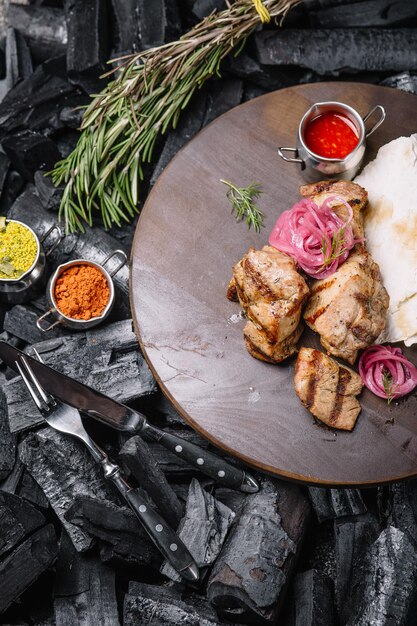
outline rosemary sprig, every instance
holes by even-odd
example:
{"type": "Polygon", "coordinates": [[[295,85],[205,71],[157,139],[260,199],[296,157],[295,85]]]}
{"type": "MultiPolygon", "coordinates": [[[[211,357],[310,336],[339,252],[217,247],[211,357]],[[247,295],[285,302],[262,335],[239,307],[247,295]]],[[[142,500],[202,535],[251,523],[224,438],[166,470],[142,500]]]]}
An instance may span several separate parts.
{"type": "Polygon", "coordinates": [[[383,385],[387,398],[387,404],[390,405],[395,396],[396,390],[397,392],[398,385],[394,383],[392,376],[388,369],[384,369],[382,373],[382,381],[383,385]]]}
{"type": "MultiPolygon", "coordinates": [[[[240,52],[248,36],[259,26],[260,17],[252,0],[236,0],[223,11],[209,15],[179,40],[118,59],[118,67],[110,73],[115,76],[103,91],[94,97],[84,114],[81,135],[75,148],[66,158],[57,163],[51,174],[55,185],[65,185],[60,207],[60,219],[64,221],[66,233],[84,229],[84,224],[92,225],[94,215],[100,212],[105,229],[130,220],[138,210],[139,187],[144,175],[143,168],[151,160],[158,137],[177,125],[181,113],[196,90],[211,76],[219,75],[221,62],[234,48],[240,52]]],[[[271,17],[281,23],[290,8],[301,0],[262,0],[271,17]]]]}
{"type": "Polygon", "coordinates": [[[323,263],[319,270],[320,272],[331,263],[342,255],[346,252],[346,247],[344,247],[345,239],[344,239],[347,229],[350,225],[350,222],[346,222],[339,230],[334,233],[332,237],[330,251],[328,248],[326,240],[323,238],[322,242],[321,251],[323,255],[323,263]]]}
{"type": "Polygon", "coordinates": [[[264,215],[262,211],[253,201],[261,196],[262,191],[260,183],[254,181],[246,187],[237,188],[232,182],[221,179],[219,180],[229,188],[226,194],[232,205],[232,213],[235,213],[236,221],[239,222],[246,218],[246,223],[249,229],[252,225],[254,230],[259,233],[261,228],[265,225],[263,224],[264,215]]]}

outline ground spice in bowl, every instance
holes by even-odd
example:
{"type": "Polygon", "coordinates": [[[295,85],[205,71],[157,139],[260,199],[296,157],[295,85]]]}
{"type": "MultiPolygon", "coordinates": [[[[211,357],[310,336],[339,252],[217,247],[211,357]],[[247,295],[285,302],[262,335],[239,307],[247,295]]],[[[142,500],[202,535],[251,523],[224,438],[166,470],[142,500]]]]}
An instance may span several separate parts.
{"type": "Polygon", "coordinates": [[[108,303],[110,298],[110,290],[105,275],[97,268],[91,265],[86,264],[72,265],[62,273],[57,280],[55,285],[54,294],[56,305],[61,313],[70,318],[80,320],[89,320],[93,318],[98,317],[102,314],[108,303]]]}
{"type": "Polygon", "coordinates": [[[38,243],[31,230],[21,223],[13,221],[6,222],[5,218],[0,217],[0,279],[5,280],[17,280],[31,268],[37,257],[39,248],[38,243]]]}

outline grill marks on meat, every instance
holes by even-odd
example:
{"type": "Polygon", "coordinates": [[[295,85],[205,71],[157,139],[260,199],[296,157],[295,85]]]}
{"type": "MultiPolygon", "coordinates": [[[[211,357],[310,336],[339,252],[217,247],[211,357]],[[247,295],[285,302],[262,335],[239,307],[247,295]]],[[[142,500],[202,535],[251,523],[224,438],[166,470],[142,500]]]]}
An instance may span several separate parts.
{"type": "MultiPolygon", "coordinates": [[[[357,357],[358,351],[373,344],[386,325],[386,315],[390,299],[382,283],[379,268],[362,244],[357,244],[345,262],[328,278],[314,282],[310,298],[304,313],[304,319],[310,327],[320,335],[322,344],[330,354],[340,357],[353,364],[357,357]]],[[[357,184],[349,181],[322,181],[315,184],[305,185],[300,188],[300,193],[305,197],[309,196],[318,206],[327,198],[335,195],[343,198],[349,203],[353,210],[352,226],[355,237],[363,237],[364,232],[362,212],[367,203],[367,191],[357,184]]],[[[333,209],[342,219],[347,220],[347,210],[345,206],[334,204],[333,209]]]]}
{"type": "Polygon", "coordinates": [[[311,290],[311,295],[304,313],[304,318],[309,327],[320,334],[322,344],[328,352],[335,356],[340,357],[352,364],[356,361],[358,350],[366,348],[373,343],[385,327],[389,298],[382,284],[379,267],[365,250],[352,252],[346,261],[329,278],[316,281],[311,290]]]}
{"type": "Polygon", "coordinates": [[[302,347],[300,351],[296,362],[294,383],[296,392],[302,403],[314,416],[329,426],[339,429],[352,431],[362,407],[356,397],[361,392],[363,385],[360,376],[348,368],[340,365],[333,359],[327,356],[318,350],[302,347]]]}
{"type": "Polygon", "coordinates": [[[233,268],[234,275],[227,292],[228,297],[234,301],[237,297],[248,318],[244,331],[244,336],[247,349],[252,356],[267,362],[278,363],[295,353],[297,342],[302,332],[300,321],[303,304],[308,296],[309,290],[304,280],[296,269],[295,262],[287,255],[269,246],[265,246],[257,251],[252,248],[233,268]]]}

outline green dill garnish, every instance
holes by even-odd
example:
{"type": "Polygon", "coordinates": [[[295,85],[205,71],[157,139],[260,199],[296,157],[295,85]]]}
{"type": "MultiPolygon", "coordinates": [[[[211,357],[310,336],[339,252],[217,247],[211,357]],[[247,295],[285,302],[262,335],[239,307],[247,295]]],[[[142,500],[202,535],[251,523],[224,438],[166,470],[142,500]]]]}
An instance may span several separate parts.
{"type": "Polygon", "coordinates": [[[228,181],[222,179],[219,181],[228,186],[227,197],[230,201],[232,205],[232,213],[235,213],[236,221],[240,223],[244,218],[249,229],[252,225],[255,231],[259,233],[261,228],[265,225],[263,224],[264,215],[261,209],[255,205],[254,200],[261,196],[262,191],[260,183],[254,181],[246,187],[239,188],[228,181]]]}
{"type": "Polygon", "coordinates": [[[350,225],[350,222],[348,222],[332,235],[331,246],[329,251],[324,237],[322,241],[321,251],[323,255],[323,263],[319,270],[321,271],[332,262],[344,254],[347,250],[345,243],[345,234],[347,230],[350,225]]]}

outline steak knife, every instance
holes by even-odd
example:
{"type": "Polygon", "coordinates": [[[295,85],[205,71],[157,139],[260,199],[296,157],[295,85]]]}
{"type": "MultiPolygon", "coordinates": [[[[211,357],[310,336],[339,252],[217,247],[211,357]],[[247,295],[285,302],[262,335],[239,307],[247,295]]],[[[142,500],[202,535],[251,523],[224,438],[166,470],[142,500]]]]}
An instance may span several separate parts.
{"type": "Polygon", "coordinates": [[[7,366],[16,371],[15,363],[22,354],[28,359],[35,374],[46,391],[89,416],[119,431],[141,435],[146,439],[157,442],[185,461],[213,479],[219,484],[248,493],[255,493],[260,489],[256,480],[249,474],[225,461],[218,456],[178,436],[165,432],[149,423],[144,415],[92,388],[54,369],[29,355],[23,353],[6,342],[0,340],[0,358],[7,366]]]}

